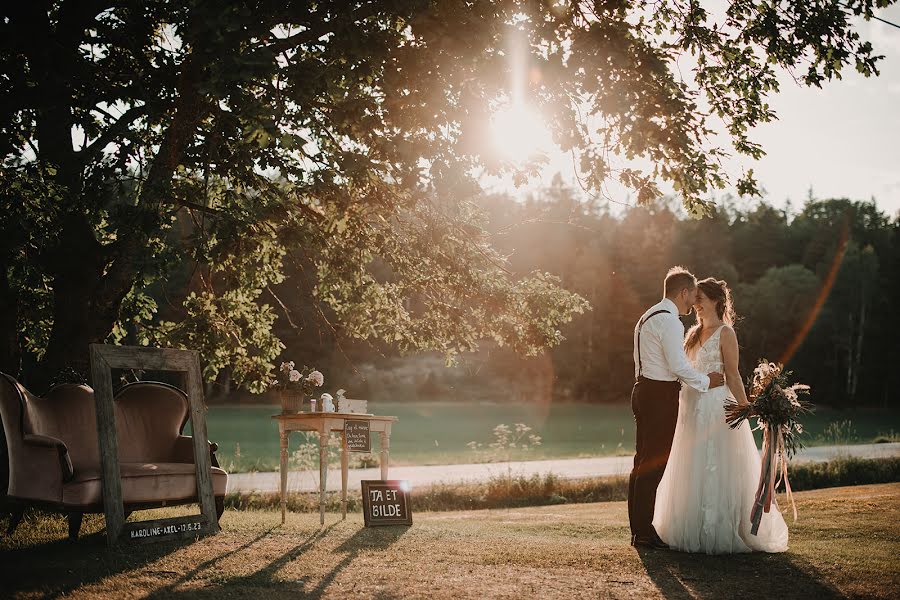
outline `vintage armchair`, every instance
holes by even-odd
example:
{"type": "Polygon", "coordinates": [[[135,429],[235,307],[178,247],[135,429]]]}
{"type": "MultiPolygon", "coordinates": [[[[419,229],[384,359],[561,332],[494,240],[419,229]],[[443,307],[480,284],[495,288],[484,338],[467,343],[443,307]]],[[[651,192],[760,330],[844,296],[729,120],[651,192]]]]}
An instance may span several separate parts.
{"type": "MultiPolygon", "coordinates": [[[[0,414],[7,445],[8,473],[7,497],[13,507],[7,534],[14,532],[26,507],[30,505],[67,513],[70,539],[77,539],[83,513],[103,513],[100,458],[93,389],[83,385],[64,384],[54,387],[43,397],[33,395],[11,376],[0,373],[0,414]]],[[[132,510],[198,502],[192,438],[181,434],[190,414],[188,399],[184,392],[170,385],[154,382],[139,382],[124,386],[115,396],[114,403],[123,504],[127,516],[132,510]]],[[[227,473],[219,467],[215,454],[217,445],[209,443],[217,518],[223,513],[227,473]]]]}

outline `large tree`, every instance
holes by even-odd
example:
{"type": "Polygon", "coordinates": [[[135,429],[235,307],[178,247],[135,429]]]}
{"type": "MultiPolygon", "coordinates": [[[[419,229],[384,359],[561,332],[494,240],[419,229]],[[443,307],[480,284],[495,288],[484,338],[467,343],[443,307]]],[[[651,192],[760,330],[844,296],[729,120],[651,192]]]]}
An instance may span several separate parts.
{"type": "MultiPolygon", "coordinates": [[[[757,158],[763,150],[746,136],[751,127],[774,117],[765,99],[777,89],[776,68],[803,69],[802,81],[817,86],[849,65],[866,75],[877,73],[874,49],[851,28],[853,16],[868,17],[887,0],[732,2],[716,17],[693,1],[531,2],[394,1],[382,2],[43,1],[5,3],[0,24],[0,203],[1,369],[16,372],[38,360],[31,377],[39,379],[66,365],[83,366],[88,342],[124,339],[201,348],[209,377],[228,365],[237,381],[261,390],[271,362],[283,347],[272,331],[285,253],[300,251],[314,270],[312,302],[352,337],[384,340],[405,349],[437,349],[451,355],[490,337],[528,355],[560,341],[558,327],[587,304],[546,275],[513,273],[485,236],[471,197],[478,192],[474,168],[526,177],[540,165],[536,158],[517,165],[493,154],[484,135],[494,109],[524,99],[544,115],[559,147],[576,155],[585,187],[598,192],[611,177],[634,189],[641,203],[659,195],[658,181],[670,181],[694,216],[711,210],[704,194],[731,183],[720,161],[727,151],[708,142],[719,119],[734,151],[757,158]],[[179,309],[177,320],[160,313],[159,299],[179,309]],[[676,61],[689,54],[696,65],[683,75],[676,61]]],[[[741,193],[755,192],[752,170],[735,181],[741,193]]]]}

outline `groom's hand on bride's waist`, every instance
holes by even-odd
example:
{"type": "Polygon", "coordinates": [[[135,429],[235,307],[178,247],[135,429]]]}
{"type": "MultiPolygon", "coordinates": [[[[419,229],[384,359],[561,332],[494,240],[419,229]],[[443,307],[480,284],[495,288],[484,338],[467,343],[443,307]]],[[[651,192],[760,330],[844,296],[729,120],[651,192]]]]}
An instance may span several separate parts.
{"type": "Polygon", "coordinates": [[[712,389],[724,385],[724,374],[717,372],[712,372],[708,374],[710,382],[709,389],[712,389]]]}

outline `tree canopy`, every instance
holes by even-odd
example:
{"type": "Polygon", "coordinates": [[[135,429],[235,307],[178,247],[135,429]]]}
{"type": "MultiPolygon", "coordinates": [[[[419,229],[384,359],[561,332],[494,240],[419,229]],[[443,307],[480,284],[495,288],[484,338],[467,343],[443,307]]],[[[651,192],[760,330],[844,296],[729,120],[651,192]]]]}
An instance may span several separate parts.
{"type": "MultiPolygon", "coordinates": [[[[283,344],[271,331],[281,303],[272,288],[284,278],[284,257],[300,252],[314,282],[309,300],[326,321],[355,337],[385,341],[405,350],[437,349],[451,356],[488,338],[530,355],[561,341],[560,326],[589,305],[549,274],[516,272],[491,244],[473,199],[478,193],[477,169],[525,178],[540,166],[540,156],[516,164],[495,155],[484,137],[493,111],[520,96],[544,115],[557,145],[577,157],[581,180],[594,192],[613,178],[633,189],[642,204],[660,195],[659,182],[671,182],[692,216],[711,213],[707,193],[733,182],[721,163],[727,151],[758,158],[763,150],[748,137],[752,126],[775,118],[765,99],[777,90],[777,69],[802,69],[801,81],[818,86],[850,67],[866,75],[877,74],[875,50],[852,29],[852,17],[869,18],[886,0],[815,3],[737,0],[715,16],[693,1],[529,2],[404,1],[354,2],[71,1],[6,3],[0,24],[0,211],[1,369],[44,377],[52,370],[85,363],[87,343],[107,340],[189,346],[201,350],[209,378],[228,366],[239,383],[260,391],[283,344]],[[717,119],[724,124],[729,150],[710,143],[717,119]],[[688,55],[696,65],[684,76],[677,62],[688,55]]],[[[743,194],[757,191],[751,169],[733,181],[743,194]]]]}

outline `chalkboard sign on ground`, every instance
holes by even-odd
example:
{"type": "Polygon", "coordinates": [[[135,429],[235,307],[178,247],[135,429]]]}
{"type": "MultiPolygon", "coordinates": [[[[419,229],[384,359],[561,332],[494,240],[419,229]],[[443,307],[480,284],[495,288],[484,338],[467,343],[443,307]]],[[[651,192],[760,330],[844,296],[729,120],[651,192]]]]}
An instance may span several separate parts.
{"type": "Polygon", "coordinates": [[[347,449],[352,452],[365,452],[367,453],[371,451],[370,425],[368,420],[345,420],[344,425],[344,429],[347,445],[347,449]]]}
{"type": "Polygon", "coordinates": [[[364,521],[366,527],[390,525],[412,525],[411,508],[409,498],[409,486],[407,481],[393,480],[362,480],[362,492],[364,521]]]}

